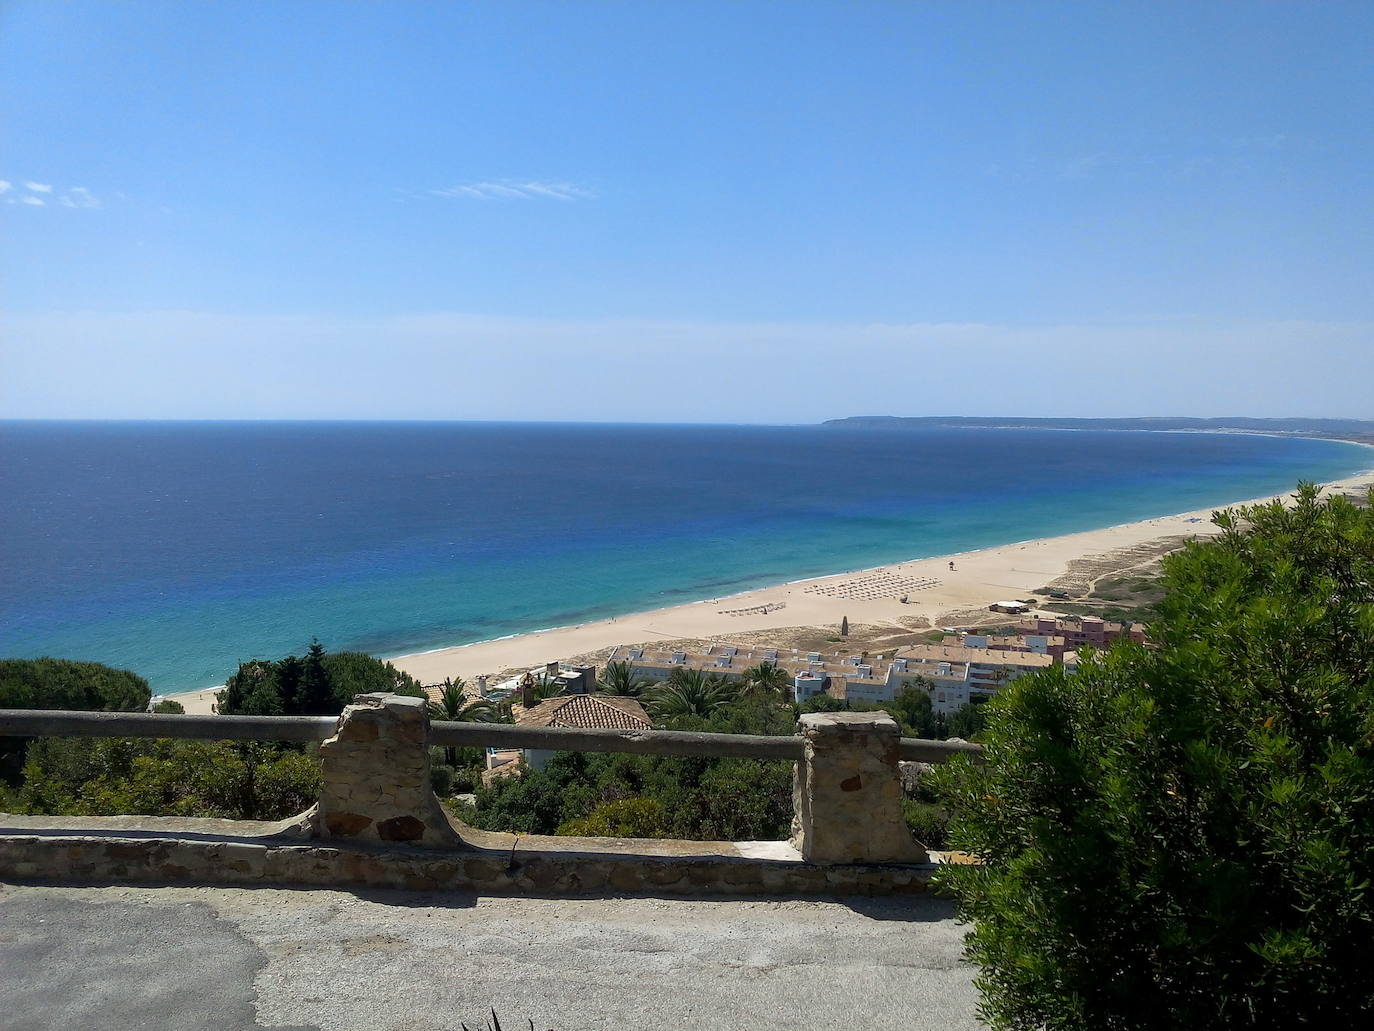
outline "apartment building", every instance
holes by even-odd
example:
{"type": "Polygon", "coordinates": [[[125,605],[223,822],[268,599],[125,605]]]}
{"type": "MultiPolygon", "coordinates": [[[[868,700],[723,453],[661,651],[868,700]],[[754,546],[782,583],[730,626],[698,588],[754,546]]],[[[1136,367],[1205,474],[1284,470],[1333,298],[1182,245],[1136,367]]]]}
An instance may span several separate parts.
{"type": "Polygon", "coordinates": [[[1042,650],[976,647],[964,644],[916,645],[875,656],[830,654],[714,643],[699,651],[634,646],[616,648],[607,661],[628,663],[636,677],[658,682],[666,681],[676,669],[692,669],[738,682],[749,667],[764,662],[775,664],[791,676],[795,698],[801,702],[823,692],[838,700],[876,704],[892,700],[910,680],[928,681],[934,711],[950,714],[969,701],[992,697],[1001,687],[1020,676],[1049,667],[1057,661],[1075,662],[1073,654],[1058,648],[1059,655],[1049,655],[1050,642],[1046,641],[1042,650]]]}
{"type": "Polygon", "coordinates": [[[961,636],[947,635],[942,642],[946,647],[964,647],[997,651],[1026,652],[1049,655],[1056,660],[1061,660],[1066,651],[1070,650],[1066,638],[1059,634],[993,635],[968,633],[961,636]]]}
{"type": "Polygon", "coordinates": [[[1063,638],[1067,649],[1076,651],[1084,647],[1105,649],[1118,639],[1124,636],[1141,643],[1146,641],[1145,627],[1137,623],[1128,627],[1121,623],[1090,616],[1056,618],[1036,615],[1023,618],[1017,625],[1018,636],[1057,636],[1063,638]]]}

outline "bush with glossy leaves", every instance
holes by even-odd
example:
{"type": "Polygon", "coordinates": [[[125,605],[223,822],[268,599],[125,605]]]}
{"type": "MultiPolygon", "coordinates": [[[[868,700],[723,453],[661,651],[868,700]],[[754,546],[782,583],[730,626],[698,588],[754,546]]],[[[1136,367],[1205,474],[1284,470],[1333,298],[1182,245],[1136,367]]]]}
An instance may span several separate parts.
{"type": "Polygon", "coordinates": [[[986,765],[955,762],[933,776],[952,815],[951,844],[983,858],[984,866],[948,867],[941,878],[972,925],[968,955],[980,965],[985,1018],[996,1028],[1125,1029],[1368,1026],[1374,1017],[1374,541],[1374,511],[1302,486],[1290,506],[1262,505],[1216,515],[1222,533],[1166,560],[1157,650],[1121,643],[1109,653],[1086,657],[1075,676],[1058,669],[1018,681],[986,707],[986,765]]]}

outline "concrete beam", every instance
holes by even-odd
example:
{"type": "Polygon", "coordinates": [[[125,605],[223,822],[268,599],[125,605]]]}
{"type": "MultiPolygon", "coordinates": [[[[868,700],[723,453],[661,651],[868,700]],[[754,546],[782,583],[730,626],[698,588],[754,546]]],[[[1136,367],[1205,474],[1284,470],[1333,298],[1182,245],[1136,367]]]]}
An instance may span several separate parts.
{"type": "Polygon", "coordinates": [[[220,740],[293,741],[324,741],[333,734],[338,721],[334,716],[257,716],[195,715],[0,709],[0,737],[133,737],[220,740]]]}
{"type": "Polygon", "coordinates": [[[541,727],[486,723],[442,722],[431,722],[431,744],[446,746],[642,754],[798,760],[802,757],[802,741],[794,736],[769,736],[667,731],[644,731],[541,727]]]}
{"type": "MultiPolygon", "coordinates": [[[[432,721],[429,744],[440,746],[476,747],[772,759],[799,761],[804,747],[799,737],[660,731],[534,727],[504,724],[432,721]]],[[[323,742],[335,732],[337,717],[192,715],[0,709],[0,737],[80,736],[323,742]]],[[[943,763],[958,755],[982,756],[983,748],[973,743],[904,738],[898,746],[901,760],[943,763]]]]}

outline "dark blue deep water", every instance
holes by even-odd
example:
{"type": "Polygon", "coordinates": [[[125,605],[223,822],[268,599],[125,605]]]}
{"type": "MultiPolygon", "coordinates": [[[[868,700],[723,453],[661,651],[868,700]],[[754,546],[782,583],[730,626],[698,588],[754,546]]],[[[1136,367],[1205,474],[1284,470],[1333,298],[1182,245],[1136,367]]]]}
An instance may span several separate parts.
{"type": "Polygon", "coordinates": [[[818,574],[1089,529],[1289,490],[1301,479],[1330,480],[1370,466],[1366,449],[1334,442],[1241,435],[1023,430],[392,423],[8,423],[0,431],[0,655],[88,658],[135,670],[163,692],[220,683],[240,660],[299,652],[316,636],[330,648],[400,654],[614,615],[818,574]]]}

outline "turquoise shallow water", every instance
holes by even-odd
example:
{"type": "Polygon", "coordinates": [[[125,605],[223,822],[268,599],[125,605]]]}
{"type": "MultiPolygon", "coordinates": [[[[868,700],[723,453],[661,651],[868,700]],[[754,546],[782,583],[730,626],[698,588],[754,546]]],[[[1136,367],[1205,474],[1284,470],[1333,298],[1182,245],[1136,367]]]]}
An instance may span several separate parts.
{"type": "Polygon", "coordinates": [[[0,580],[0,654],[94,659],[136,670],[162,692],[220,683],[242,659],[302,651],[316,635],[331,649],[355,648],[386,654],[423,650],[593,619],[830,572],[1084,530],[1289,490],[1301,479],[1338,479],[1374,465],[1368,449],[1336,442],[1241,435],[1023,430],[849,430],[830,427],[599,426],[534,424],[0,423],[0,580]]]}

